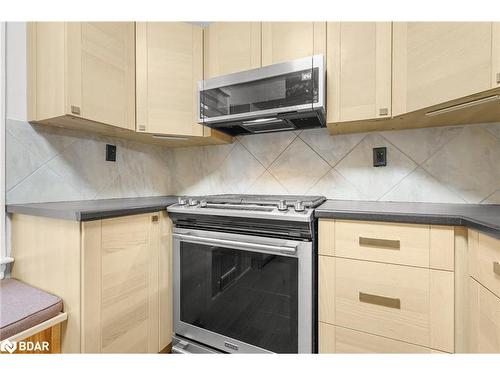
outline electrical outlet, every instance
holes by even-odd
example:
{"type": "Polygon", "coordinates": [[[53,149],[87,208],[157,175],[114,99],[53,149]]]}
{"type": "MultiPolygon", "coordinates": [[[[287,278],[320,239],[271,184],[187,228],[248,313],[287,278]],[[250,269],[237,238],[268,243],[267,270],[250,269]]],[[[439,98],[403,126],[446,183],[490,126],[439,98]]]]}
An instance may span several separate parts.
{"type": "Polygon", "coordinates": [[[106,161],[116,162],[116,152],[117,154],[116,146],[114,145],[107,144],[106,147],[106,161]]]}
{"type": "Polygon", "coordinates": [[[387,148],[385,147],[380,147],[376,148],[373,148],[373,166],[376,167],[386,166],[387,164],[387,148]]]}

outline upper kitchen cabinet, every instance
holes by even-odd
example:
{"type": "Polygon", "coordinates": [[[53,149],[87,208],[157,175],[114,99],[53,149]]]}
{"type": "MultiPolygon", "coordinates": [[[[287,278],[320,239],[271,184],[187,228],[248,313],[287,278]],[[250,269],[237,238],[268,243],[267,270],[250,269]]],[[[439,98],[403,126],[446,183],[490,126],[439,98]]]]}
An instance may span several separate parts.
{"type": "Polygon", "coordinates": [[[204,31],[204,79],[261,67],[261,22],[215,22],[210,24],[204,31]]]}
{"type": "Polygon", "coordinates": [[[136,27],[136,54],[137,76],[136,84],[137,96],[137,131],[163,135],[184,136],[204,136],[203,126],[197,123],[197,109],[196,92],[197,82],[203,79],[203,28],[197,25],[183,22],[137,22],[136,27]]]}
{"type": "Polygon", "coordinates": [[[262,22],[262,66],[270,65],[304,57],[320,54],[326,55],[326,22],[262,22]]]}
{"type": "Polygon", "coordinates": [[[500,22],[494,22],[492,25],[492,83],[493,87],[500,87],[500,22]]]}
{"type": "Polygon", "coordinates": [[[492,63],[496,64],[495,71],[500,71],[499,67],[498,25],[486,22],[412,22],[408,23],[393,23],[393,115],[395,116],[475,94],[491,89],[498,85],[497,81],[496,72],[492,74],[492,63]],[[496,44],[493,48],[496,53],[492,55],[492,41],[496,44]],[[493,30],[497,30],[493,38],[493,30]]]}
{"type": "Polygon", "coordinates": [[[327,26],[327,93],[327,123],[334,123],[391,117],[391,100],[392,26],[390,22],[329,22],[327,26]]]}
{"type": "Polygon", "coordinates": [[[34,22],[27,25],[28,121],[55,125],[85,128],[105,127],[135,130],[135,43],[133,22],[34,22]]]}

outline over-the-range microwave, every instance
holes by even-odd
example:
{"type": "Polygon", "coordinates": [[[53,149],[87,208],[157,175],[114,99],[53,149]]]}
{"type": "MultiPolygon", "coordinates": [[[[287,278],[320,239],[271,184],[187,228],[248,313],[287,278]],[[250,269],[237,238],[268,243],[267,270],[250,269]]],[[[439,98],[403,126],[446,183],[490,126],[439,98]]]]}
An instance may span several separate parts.
{"type": "Polygon", "coordinates": [[[198,102],[198,123],[220,131],[232,136],[250,134],[303,129],[321,127],[325,127],[325,79],[324,58],[322,54],[286,62],[212,78],[198,82],[197,96],[198,102]]]}

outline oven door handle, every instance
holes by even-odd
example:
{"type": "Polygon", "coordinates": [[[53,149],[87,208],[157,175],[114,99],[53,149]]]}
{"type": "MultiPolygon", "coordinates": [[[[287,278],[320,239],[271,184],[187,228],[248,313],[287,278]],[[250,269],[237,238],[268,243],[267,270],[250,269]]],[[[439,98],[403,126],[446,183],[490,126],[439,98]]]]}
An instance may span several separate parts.
{"type": "Polygon", "coordinates": [[[297,246],[279,246],[263,244],[229,240],[209,238],[185,234],[173,234],[173,236],[186,241],[209,245],[231,246],[237,248],[237,249],[254,250],[261,252],[272,253],[280,253],[288,255],[296,255],[297,250],[297,246]]]}

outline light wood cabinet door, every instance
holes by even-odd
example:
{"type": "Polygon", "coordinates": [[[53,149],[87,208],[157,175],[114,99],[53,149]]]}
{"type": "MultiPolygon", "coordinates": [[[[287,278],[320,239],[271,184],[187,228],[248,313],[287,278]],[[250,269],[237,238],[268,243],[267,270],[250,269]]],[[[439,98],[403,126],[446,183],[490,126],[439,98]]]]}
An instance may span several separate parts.
{"type": "Polygon", "coordinates": [[[63,353],[156,353],[165,348],[171,342],[172,334],[171,222],[166,211],[155,213],[142,214],[109,219],[80,222],[76,221],[15,214],[12,218],[12,236],[13,254],[19,261],[11,268],[13,277],[54,294],[62,298],[64,312],[68,313],[68,320],[62,324],[61,349],[63,353]]]}
{"type": "Polygon", "coordinates": [[[492,27],[492,75],[491,80],[492,78],[492,87],[500,87],[500,22],[493,22],[492,27]]]}
{"type": "Polygon", "coordinates": [[[204,78],[206,79],[218,76],[261,67],[261,22],[216,22],[210,24],[204,31],[204,78]]]}
{"type": "Polygon", "coordinates": [[[415,22],[405,23],[395,22],[393,28],[393,116],[399,115],[484,91],[492,88],[491,68],[492,64],[492,23],[484,22],[415,22]]]}
{"type": "Polygon", "coordinates": [[[197,123],[197,107],[196,92],[197,82],[203,79],[203,30],[200,26],[183,22],[137,22],[136,27],[136,54],[137,76],[136,86],[137,94],[137,130],[143,132],[166,135],[181,136],[203,136],[203,126],[197,123]]]}
{"type": "Polygon", "coordinates": [[[470,308],[469,312],[470,352],[475,353],[500,353],[500,299],[472,278],[469,278],[469,300],[470,308]]]}
{"type": "Polygon", "coordinates": [[[320,54],[326,55],[326,22],[262,22],[262,66],[270,65],[304,57],[320,54]]]}
{"type": "Polygon", "coordinates": [[[11,255],[17,260],[12,265],[11,276],[32,286],[36,287],[60,297],[63,302],[63,312],[68,313],[68,320],[62,323],[61,332],[61,353],[81,353],[80,336],[80,323],[82,314],[80,294],[80,282],[81,278],[80,267],[80,223],[76,221],[48,218],[44,217],[14,214],[11,221],[11,255]]]}
{"type": "Polygon", "coordinates": [[[327,26],[327,41],[328,45],[327,62],[327,122],[334,122],[352,121],[379,118],[387,118],[391,116],[392,34],[392,24],[388,22],[329,22],[327,26]]]}
{"type": "Polygon", "coordinates": [[[468,251],[469,273],[473,277],[492,292],[500,298],[500,240],[476,231],[470,230],[468,232],[468,251]]]}
{"type": "Polygon", "coordinates": [[[414,266],[429,267],[430,230],[428,225],[376,222],[337,220],[335,223],[335,255],[342,257],[391,263],[414,266]]]}
{"type": "Polygon", "coordinates": [[[135,41],[134,22],[30,22],[27,26],[28,121],[51,123],[51,119],[63,116],[81,121],[88,120],[86,128],[110,126],[121,128],[135,130],[135,41]]]}
{"type": "Polygon", "coordinates": [[[67,24],[68,84],[68,98],[66,111],[71,114],[95,121],[128,129],[135,129],[135,45],[134,22],[79,22],[67,24]]]}
{"type": "Polygon", "coordinates": [[[319,256],[319,318],[320,322],[336,325],[446,352],[454,352],[454,276],[453,272],[348,259],[319,256]]]}
{"type": "Polygon", "coordinates": [[[319,323],[319,352],[322,354],[332,353],[345,354],[396,354],[409,354],[438,353],[437,351],[424,347],[386,338],[381,336],[373,335],[358,331],[323,323],[319,323]]]}
{"type": "Polygon", "coordinates": [[[168,215],[167,211],[160,212],[160,225],[159,272],[159,346],[159,351],[163,350],[171,343],[173,334],[173,307],[172,303],[173,297],[173,281],[172,258],[172,222],[168,215]]]}
{"type": "MultiPolygon", "coordinates": [[[[160,304],[161,306],[159,274],[161,240],[160,235],[160,218],[158,213],[153,213],[104,220],[85,223],[83,235],[82,268],[83,281],[82,286],[82,352],[113,353],[159,353],[161,340],[160,325],[160,304]]],[[[167,318],[168,314],[164,314],[163,319],[167,318]]]]}

